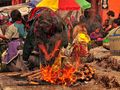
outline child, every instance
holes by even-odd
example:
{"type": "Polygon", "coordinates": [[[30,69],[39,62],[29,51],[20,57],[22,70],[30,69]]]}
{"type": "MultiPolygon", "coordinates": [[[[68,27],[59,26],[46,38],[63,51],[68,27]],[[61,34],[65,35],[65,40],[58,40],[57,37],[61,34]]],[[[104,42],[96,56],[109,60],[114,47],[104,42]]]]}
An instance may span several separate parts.
{"type": "Polygon", "coordinates": [[[87,57],[88,55],[88,44],[90,40],[90,37],[88,36],[86,28],[84,23],[80,23],[74,27],[73,32],[73,37],[72,48],[73,46],[72,56],[76,64],[76,68],[79,67],[79,66],[81,62],[82,61],[80,61],[82,57],[87,57]]]}
{"type": "Polygon", "coordinates": [[[100,28],[96,28],[96,30],[90,34],[90,37],[91,39],[96,41],[97,40],[101,38],[102,38],[102,34],[100,32],[100,28]]]}

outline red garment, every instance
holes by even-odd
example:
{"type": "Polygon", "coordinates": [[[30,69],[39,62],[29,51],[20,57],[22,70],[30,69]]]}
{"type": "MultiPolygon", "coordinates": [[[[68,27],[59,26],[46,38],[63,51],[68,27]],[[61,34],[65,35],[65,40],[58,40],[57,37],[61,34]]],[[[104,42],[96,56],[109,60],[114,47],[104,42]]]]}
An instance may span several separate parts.
{"type": "Polygon", "coordinates": [[[14,23],[8,22],[7,25],[9,26],[13,24],[14,23]]]}
{"type": "Polygon", "coordinates": [[[22,0],[12,0],[12,5],[21,4],[22,2],[22,0]]]}

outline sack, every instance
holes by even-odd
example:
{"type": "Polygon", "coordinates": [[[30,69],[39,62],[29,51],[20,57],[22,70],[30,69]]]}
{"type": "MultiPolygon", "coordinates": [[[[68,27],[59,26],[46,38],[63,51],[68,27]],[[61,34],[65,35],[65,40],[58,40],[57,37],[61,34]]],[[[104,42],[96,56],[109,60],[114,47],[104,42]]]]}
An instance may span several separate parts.
{"type": "Polygon", "coordinates": [[[110,38],[109,36],[110,42],[110,50],[111,54],[116,55],[120,55],[120,36],[111,36],[110,38]]]}
{"type": "Polygon", "coordinates": [[[110,51],[112,55],[120,55],[120,45],[119,47],[120,43],[120,34],[115,33],[120,29],[120,27],[118,27],[115,31],[113,35],[109,37],[110,41],[110,51]]]}

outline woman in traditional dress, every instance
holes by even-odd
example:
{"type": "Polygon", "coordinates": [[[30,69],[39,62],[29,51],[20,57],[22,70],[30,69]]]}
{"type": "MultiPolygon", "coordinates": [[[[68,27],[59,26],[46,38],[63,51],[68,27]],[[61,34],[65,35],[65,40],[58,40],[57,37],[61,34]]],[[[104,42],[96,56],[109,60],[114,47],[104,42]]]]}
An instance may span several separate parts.
{"type": "Polygon", "coordinates": [[[72,53],[73,63],[75,63],[77,69],[80,65],[82,56],[83,57],[87,57],[88,55],[88,44],[90,40],[90,38],[88,34],[87,35],[87,31],[85,25],[85,24],[80,22],[79,24],[74,27],[73,32],[73,40],[72,45],[73,49],[72,53]]]}
{"type": "MultiPolygon", "coordinates": [[[[8,39],[9,40],[8,44],[8,48],[4,54],[3,52],[2,59],[2,63],[6,64],[7,66],[11,66],[11,62],[13,62],[15,57],[18,55],[18,49],[21,44],[22,44],[23,40],[24,39],[25,39],[27,33],[26,32],[24,27],[25,27],[23,23],[21,14],[18,10],[14,10],[10,13],[12,14],[10,15],[12,20],[12,24],[8,27],[5,33],[5,35],[0,35],[0,39],[1,38],[5,40],[8,39]]],[[[13,69],[15,70],[15,66],[14,68],[10,68],[12,67],[7,68],[12,71],[13,71],[13,69]]]]}
{"type": "Polygon", "coordinates": [[[50,9],[43,7],[45,8],[34,8],[31,13],[29,20],[30,21],[34,20],[33,21],[33,22],[26,38],[25,45],[24,43],[23,55],[23,59],[26,65],[29,65],[29,60],[28,62],[29,57],[34,50],[36,50],[39,54],[39,62],[41,62],[37,64],[41,64],[40,63],[43,65],[52,65],[54,62],[55,58],[58,54],[61,47],[63,46],[67,46],[67,33],[66,29],[67,31],[65,24],[62,20],[55,12],[50,9]]]}

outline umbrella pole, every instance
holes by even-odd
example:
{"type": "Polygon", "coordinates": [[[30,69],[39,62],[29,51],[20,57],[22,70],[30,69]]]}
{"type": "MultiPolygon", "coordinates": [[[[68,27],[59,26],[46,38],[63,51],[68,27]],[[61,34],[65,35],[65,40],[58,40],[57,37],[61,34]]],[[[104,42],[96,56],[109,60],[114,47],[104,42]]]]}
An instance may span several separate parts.
{"type": "Polygon", "coordinates": [[[75,15],[77,22],[79,22],[79,18],[80,14],[79,16],[79,11],[76,11],[76,17],[75,15]]]}
{"type": "Polygon", "coordinates": [[[64,16],[64,20],[68,17],[70,17],[72,13],[72,11],[69,11],[65,17],[64,16]]]}

